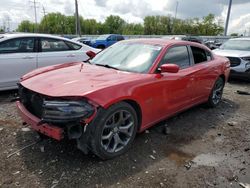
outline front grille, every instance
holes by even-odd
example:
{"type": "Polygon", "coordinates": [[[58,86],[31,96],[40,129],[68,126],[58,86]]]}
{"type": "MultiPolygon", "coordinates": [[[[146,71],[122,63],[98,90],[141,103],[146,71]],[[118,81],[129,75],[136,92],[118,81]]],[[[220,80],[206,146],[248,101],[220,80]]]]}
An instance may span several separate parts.
{"type": "Polygon", "coordinates": [[[45,98],[45,97],[24,87],[21,85],[19,85],[19,95],[21,103],[22,103],[29,112],[39,118],[43,117],[42,116],[42,112],[43,106],[42,108],[43,102],[43,101],[45,98]]]}
{"type": "Polygon", "coordinates": [[[239,66],[241,63],[241,59],[237,57],[226,57],[230,60],[230,64],[232,64],[229,66],[234,67],[239,66]]]}

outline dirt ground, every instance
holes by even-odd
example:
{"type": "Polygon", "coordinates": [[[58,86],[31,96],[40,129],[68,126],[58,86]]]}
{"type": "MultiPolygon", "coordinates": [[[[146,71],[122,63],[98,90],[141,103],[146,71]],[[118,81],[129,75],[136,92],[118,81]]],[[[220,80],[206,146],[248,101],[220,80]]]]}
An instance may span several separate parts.
{"type": "Polygon", "coordinates": [[[241,90],[250,92],[250,83],[233,82],[226,85],[222,102],[216,109],[208,109],[202,105],[193,108],[177,116],[167,120],[168,130],[168,135],[162,133],[163,122],[155,126],[144,133],[137,135],[132,148],[124,155],[109,161],[102,161],[90,154],[86,156],[74,147],[74,142],[65,141],[59,142],[50,139],[28,146],[38,140],[36,133],[29,129],[25,129],[16,111],[15,104],[10,101],[16,91],[0,92],[0,187],[96,187],[193,187],[240,187],[240,183],[250,183],[250,95],[240,95],[235,92],[241,90]],[[9,157],[9,155],[25,146],[29,147],[9,157]]]}

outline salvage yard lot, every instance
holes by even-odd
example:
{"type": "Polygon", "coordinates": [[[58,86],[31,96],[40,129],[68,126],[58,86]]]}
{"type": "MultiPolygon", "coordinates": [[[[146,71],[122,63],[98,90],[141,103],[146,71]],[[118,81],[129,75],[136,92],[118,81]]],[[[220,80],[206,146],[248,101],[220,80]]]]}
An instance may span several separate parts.
{"type": "Polygon", "coordinates": [[[222,102],[216,109],[209,109],[201,105],[193,108],[172,118],[167,121],[168,129],[168,135],[161,134],[164,121],[142,134],[137,135],[136,139],[129,152],[115,159],[107,161],[102,161],[96,157],[90,154],[86,156],[74,147],[71,141],[58,142],[50,139],[35,144],[11,156],[10,154],[37,141],[37,134],[29,129],[21,129],[24,127],[16,111],[15,104],[10,102],[15,92],[0,92],[0,187],[240,187],[239,182],[250,183],[250,95],[238,95],[235,91],[240,90],[250,92],[250,83],[233,82],[226,85],[222,102]]]}

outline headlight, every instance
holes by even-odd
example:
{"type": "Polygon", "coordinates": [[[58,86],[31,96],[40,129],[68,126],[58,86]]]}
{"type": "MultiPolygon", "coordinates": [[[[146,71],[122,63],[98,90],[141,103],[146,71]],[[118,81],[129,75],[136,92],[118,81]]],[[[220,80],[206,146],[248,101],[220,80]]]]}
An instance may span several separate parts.
{"type": "Polygon", "coordinates": [[[45,100],[43,104],[43,111],[42,120],[46,122],[70,122],[78,120],[83,118],[87,118],[91,116],[94,112],[94,108],[92,105],[85,101],[47,101],[45,100]]]}

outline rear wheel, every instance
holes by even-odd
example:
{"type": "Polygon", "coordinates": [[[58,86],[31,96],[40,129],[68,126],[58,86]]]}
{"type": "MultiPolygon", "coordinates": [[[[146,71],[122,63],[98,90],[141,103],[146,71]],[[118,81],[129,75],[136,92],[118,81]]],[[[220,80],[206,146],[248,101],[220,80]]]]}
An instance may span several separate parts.
{"type": "Polygon", "coordinates": [[[209,107],[216,107],[219,103],[221,101],[224,87],[224,83],[225,84],[223,79],[220,76],[216,81],[212,90],[210,94],[209,99],[207,103],[209,107]]]}
{"type": "Polygon", "coordinates": [[[137,129],[138,123],[136,113],[132,106],[131,106],[125,102],[121,102],[111,106],[111,107],[106,110],[103,110],[98,116],[95,121],[97,123],[92,125],[97,127],[96,128],[93,136],[91,140],[91,148],[92,152],[104,160],[113,158],[122,154],[128,150],[132,143],[135,137],[137,129]]]}

